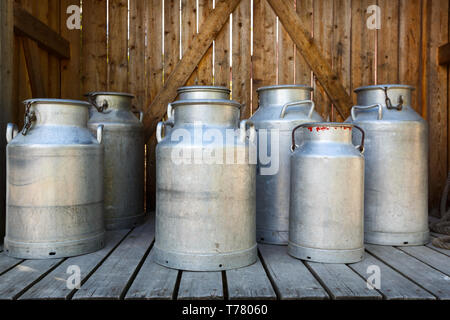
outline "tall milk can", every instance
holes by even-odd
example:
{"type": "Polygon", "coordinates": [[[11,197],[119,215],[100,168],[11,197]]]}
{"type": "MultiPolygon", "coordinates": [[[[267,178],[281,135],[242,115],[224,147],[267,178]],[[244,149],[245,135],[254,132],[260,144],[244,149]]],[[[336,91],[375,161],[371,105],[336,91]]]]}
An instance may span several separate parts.
{"type": "Polygon", "coordinates": [[[412,245],[421,245],[427,243],[429,239],[428,219],[428,146],[427,123],[411,108],[411,93],[414,88],[406,85],[378,85],[359,88],[355,90],[357,94],[357,105],[352,108],[350,117],[347,121],[361,126],[366,132],[365,206],[365,241],[372,244],[401,246],[412,245]]]}
{"type": "Polygon", "coordinates": [[[290,185],[290,160],[291,132],[294,127],[303,123],[322,121],[321,117],[314,109],[314,103],[311,99],[311,87],[299,85],[278,85],[276,86],[263,87],[258,89],[259,99],[259,108],[251,118],[258,133],[258,160],[256,184],[257,240],[263,243],[286,245],[288,241],[290,185]]]}
{"type": "Polygon", "coordinates": [[[26,111],[24,129],[19,133],[16,125],[9,124],[7,128],[7,203],[6,208],[7,224],[5,242],[5,251],[9,256],[25,259],[61,258],[89,253],[101,249],[104,245],[103,184],[103,164],[102,125],[96,127],[96,139],[87,128],[89,104],[81,101],[50,99],[34,99],[25,101],[26,111]]]}
{"type": "Polygon", "coordinates": [[[88,124],[89,130],[94,131],[99,124],[104,125],[104,139],[103,143],[105,147],[104,168],[105,202],[105,209],[106,229],[111,230],[130,228],[143,222],[144,218],[144,182],[145,146],[142,119],[137,119],[131,110],[133,95],[125,93],[109,92],[94,92],[87,95],[94,109],[88,124]]]}
{"type": "Polygon", "coordinates": [[[195,271],[214,271],[238,268],[253,264],[257,258],[257,252],[255,230],[255,188],[256,158],[251,162],[249,151],[255,139],[255,130],[250,121],[239,122],[240,112],[240,104],[230,100],[210,100],[182,100],[173,102],[174,122],[158,123],[156,135],[158,142],[156,150],[156,225],[155,258],[157,263],[171,268],[195,271]],[[172,126],[170,134],[163,137],[161,133],[164,126],[172,126]],[[239,133],[234,132],[240,127],[239,133]]]}
{"type": "Polygon", "coordinates": [[[292,136],[291,179],[291,194],[288,254],[303,260],[326,263],[350,263],[362,260],[364,253],[364,158],[362,154],[364,150],[364,132],[359,146],[352,145],[352,133],[354,128],[362,129],[351,124],[333,123],[312,123],[298,126],[292,131],[292,136]],[[303,138],[301,142],[295,139],[295,132],[298,128],[303,132],[303,138]]]}

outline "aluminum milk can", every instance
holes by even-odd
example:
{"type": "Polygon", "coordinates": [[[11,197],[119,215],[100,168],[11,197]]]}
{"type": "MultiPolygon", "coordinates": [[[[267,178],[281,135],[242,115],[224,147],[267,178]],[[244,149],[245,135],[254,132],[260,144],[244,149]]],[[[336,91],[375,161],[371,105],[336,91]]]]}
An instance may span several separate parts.
{"type": "MultiPolygon", "coordinates": [[[[323,120],[319,114],[314,111],[314,103],[311,99],[311,87],[299,85],[280,85],[259,88],[259,108],[251,118],[257,130],[259,142],[257,175],[256,184],[257,240],[263,243],[286,245],[288,241],[290,188],[290,162],[291,132],[294,127],[303,123],[321,121],[323,120]]],[[[300,130],[296,135],[301,135],[300,130]]]]}
{"type": "Polygon", "coordinates": [[[5,242],[5,251],[10,256],[23,259],[41,259],[67,257],[89,253],[101,249],[104,245],[103,184],[103,152],[102,137],[103,125],[96,128],[96,139],[87,128],[89,104],[81,101],[49,99],[34,99],[25,101],[26,107],[25,124],[20,134],[15,125],[9,124],[7,128],[7,204],[6,208],[7,224],[5,242]]]}
{"type": "Polygon", "coordinates": [[[303,260],[327,263],[350,263],[362,260],[364,253],[364,217],[364,158],[362,154],[364,149],[364,134],[359,145],[355,147],[352,143],[352,132],[354,128],[360,128],[351,124],[333,123],[312,123],[302,125],[294,129],[292,133],[292,147],[294,151],[291,158],[291,194],[288,253],[293,256],[303,260]],[[304,132],[302,141],[296,140],[294,135],[297,128],[304,132]]]}
{"type": "Polygon", "coordinates": [[[171,268],[195,271],[216,271],[243,267],[255,263],[257,256],[255,229],[255,191],[256,157],[250,163],[249,152],[250,146],[254,145],[255,131],[251,122],[245,120],[239,123],[240,111],[240,104],[230,100],[182,100],[173,102],[174,122],[158,123],[156,135],[158,143],[156,150],[156,225],[155,258],[157,263],[171,268]],[[169,125],[173,126],[169,135],[162,137],[162,128],[169,125]],[[239,134],[234,133],[240,127],[239,134]]]}
{"type": "Polygon", "coordinates": [[[103,143],[105,147],[104,167],[105,203],[105,209],[106,229],[111,230],[130,228],[143,222],[145,217],[144,210],[144,180],[145,146],[142,119],[137,119],[131,110],[132,95],[124,93],[108,92],[94,92],[87,95],[97,112],[93,112],[88,124],[89,129],[94,132],[96,127],[100,124],[104,125],[103,143]]]}
{"type": "Polygon", "coordinates": [[[428,143],[427,123],[411,108],[411,93],[414,88],[406,85],[375,85],[356,89],[357,97],[357,106],[352,107],[351,116],[347,121],[362,127],[366,133],[365,202],[365,243],[400,246],[407,245],[421,245],[429,242],[428,215],[428,143]]]}

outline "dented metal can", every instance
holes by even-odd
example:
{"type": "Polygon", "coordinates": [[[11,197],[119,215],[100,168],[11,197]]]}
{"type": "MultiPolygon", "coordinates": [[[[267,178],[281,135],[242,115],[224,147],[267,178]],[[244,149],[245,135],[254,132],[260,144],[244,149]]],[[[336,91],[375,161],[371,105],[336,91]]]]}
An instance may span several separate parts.
{"type": "Polygon", "coordinates": [[[25,125],[20,133],[15,125],[9,124],[7,128],[7,191],[5,252],[10,256],[25,259],[42,259],[67,257],[89,253],[101,249],[104,245],[105,234],[103,210],[103,155],[102,134],[103,126],[96,126],[96,139],[87,128],[89,104],[82,101],[50,99],[34,99],[25,101],[26,106],[25,125]]]}
{"type": "Polygon", "coordinates": [[[416,245],[423,245],[429,241],[428,218],[428,140],[427,123],[411,108],[411,93],[414,88],[407,85],[376,85],[356,89],[357,97],[357,105],[352,108],[351,115],[347,122],[356,124],[364,129],[366,133],[365,204],[365,241],[372,244],[401,246],[416,245]]]}
{"type": "MultiPolygon", "coordinates": [[[[259,108],[251,118],[258,133],[258,160],[256,182],[257,242],[282,245],[288,245],[290,186],[291,171],[290,166],[290,157],[291,133],[293,128],[303,123],[323,121],[322,117],[316,112],[314,103],[311,99],[312,87],[300,85],[279,85],[259,88],[257,91],[259,95],[259,108]]],[[[297,138],[302,139],[300,130],[297,134],[297,138]]]]}
{"type": "Polygon", "coordinates": [[[239,122],[240,114],[240,103],[228,100],[211,99],[207,100],[182,100],[173,102],[174,114],[173,122],[169,120],[158,124],[156,135],[158,142],[156,150],[156,220],[155,261],[161,265],[176,269],[196,271],[216,271],[232,269],[247,266],[256,262],[257,254],[255,231],[255,185],[256,161],[252,164],[249,159],[250,142],[255,140],[255,133],[252,123],[247,121],[239,122]],[[172,127],[169,134],[162,136],[164,126],[172,127]],[[233,134],[240,127],[239,135],[233,134]],[[207,158],[207,154],[215,158],[207,158]]]}
{"type": "Polygon", "coordinates": [[[364,149],[364,135],[357,146],[352,144],[352,133],[354,128],[362,129],[351,124],[333,123],[312,123],[297,126],[292,133],[291,181],[291,193],[288,253],[292,256],[303,260],[326,263],[350,263],[362,260],[364,255],[364,158],[362,154],[364,149]],[[294,134],[297,129],[304,131],[302,141],[296,140],[294,134]]]}
{"type": "Polygon", "coordinates": [[[107,230],[128,229],[140,224],[145,220],[144,204],[144,184],[145,146],[142,119],[143,113],[141,112],[139,120],[133,113],[131,107],[133,95],[125,93],[111,92],[94,92],[87,95],[93,107],[94,111],[91,115],[88,126],[93,133],[99,125],[104,125],[103,143],[105,148],[104,167],[105,218],[107,230]]]}

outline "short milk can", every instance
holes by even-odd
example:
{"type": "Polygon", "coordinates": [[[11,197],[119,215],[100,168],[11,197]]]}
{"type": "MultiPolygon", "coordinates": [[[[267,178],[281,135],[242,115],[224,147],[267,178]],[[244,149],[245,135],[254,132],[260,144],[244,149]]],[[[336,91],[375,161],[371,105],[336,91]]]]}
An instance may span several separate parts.
{"type": "Polygon", "coordinates": [[[104,245],[105,234],[103,208],[103,164],[102,125],[97,126],[95,131],[96,139],[87,128],[89,104],[81,101],[50,99],[34,99],[25,101],[26,107],[25,123],[22,131],[18,133],[17,126],[9,124],[7,128],[7,191],[5,252],[9,255],[17,258],[30,259],[61,258],[89,253],[101,249],[104,245]]]}
{"type": "Polygon", "coordinates": [[[291,157],[291,194],[288,254],[303,260],[327,263],[350,263],[362,260],[364,253],[364,229],[363,225],[364,205],[364,158],[362,154],[364,149],[364,135],[356,148],[352,143],[352,132],[356,128],[363,132],[359,127],[350,124],[334,123],[311,123],[298,126],[292,132],[292,147],[293,153],[291,157]],[[303,140],[299,141],[295,139],[295,132],[298,128],[303,131],[303,140]]]}

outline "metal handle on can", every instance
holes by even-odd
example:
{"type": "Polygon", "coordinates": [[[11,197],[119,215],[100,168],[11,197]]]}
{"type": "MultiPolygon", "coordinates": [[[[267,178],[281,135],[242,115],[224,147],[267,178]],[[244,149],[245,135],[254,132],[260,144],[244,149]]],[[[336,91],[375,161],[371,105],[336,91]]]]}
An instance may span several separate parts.
{"type": "Polygon", "coordinates": [[[95,95],[91,94],[86,94],[87,97],[90,104],[96,108],[98,112],[102,113],[107,109],[109,105],[107,100],[104,100],[101,106],[97,105],[95,98],[95,95]]]}
{"type": "MultiPolygon", "coordinates": [[[[362,128],[353,124],[335,123],[331,126],[338,127],[353,127],[359,130],[362,134],[361,141],[360,145],[354,147],[359,150],[361,154],[364,153],[365,132],[362,128]]],[[[292,141],[291,152],[294,152],[295,150],[298,146],[295,142],[295,131],[300,128],[309,126],[313,126],[316,124],[312,123],[306,123],[298,126],[293,129],[292,134],[292,141]]]]}
{"type": "Polygon", "coordinates": [[[169,103],[167,107],[167,115],[168,119],[173,119],[174,117],[174,110],[171,103],[169,103]]]}
{"type": "Polygon", "coordinates": [[[162,137],[162,129],[166,127],[166,125],[170,125],[172,128],[174,125],[173,121],[169,120],[167,121],[162,121],[158,123],[156,130],[156,138],[158,143],[161,142],[164,137],[162,137]]]}
{"type": "Polygon", "coordinates": [[[382,105],[380,104],[373,104],[375,105],[365,106],[356,106],[352,107],[351,112],[351,117],[354,122],[356,119],[356,111],[359,110],[364,111],[372,109],[378,107],[378,120],[382,120],[383,116],[382,105]]]}
{"type": "Polygon", "coordinates": [[[392,110],[390,109],[395,109],[399,111],[401,111],[403,107],[404,100],[402,95],[399,96],[399,100],[397,105],[393,106],[391,101],[388,95],[387,90],[388,92],[388,87],[384,87],[385,99],[385,101],[387,109],[392,110]]]}
{"type": "Polygon", "coordinates": [[[287,103],[283,105],[280,115],[280,118],[284,118],[288,107],[297,105],[310,104],[311,104],[311,108],[308,114],[308,118],[311,118],[315,108],[315,103],[311,100],[303,100],[299,101],[296,101],[287,103]]]}
{"type": "Polygon", "coordinates": [[[6,137],[7,143],[10,143],[17,135],[19,131],[17,125],[12,123],[8,123],[6,133],[6,137]]]}
{"type": "Polygon", "coordinates": [[[240,123],[240,138],[241,142],[245,142],[245,139],[247,135],[247,125],[249,128],[249,141],[253,142],[255,139],[256,135],[256,131],[255,126],[253,122],[249,120],[242,120],[240,123]]]}
{"type": "Polygon", "coordinates": [[[97,127],[97,140],[101,145],[103,140],[103,135],[104,125],[102,124],[97,127]]]}

